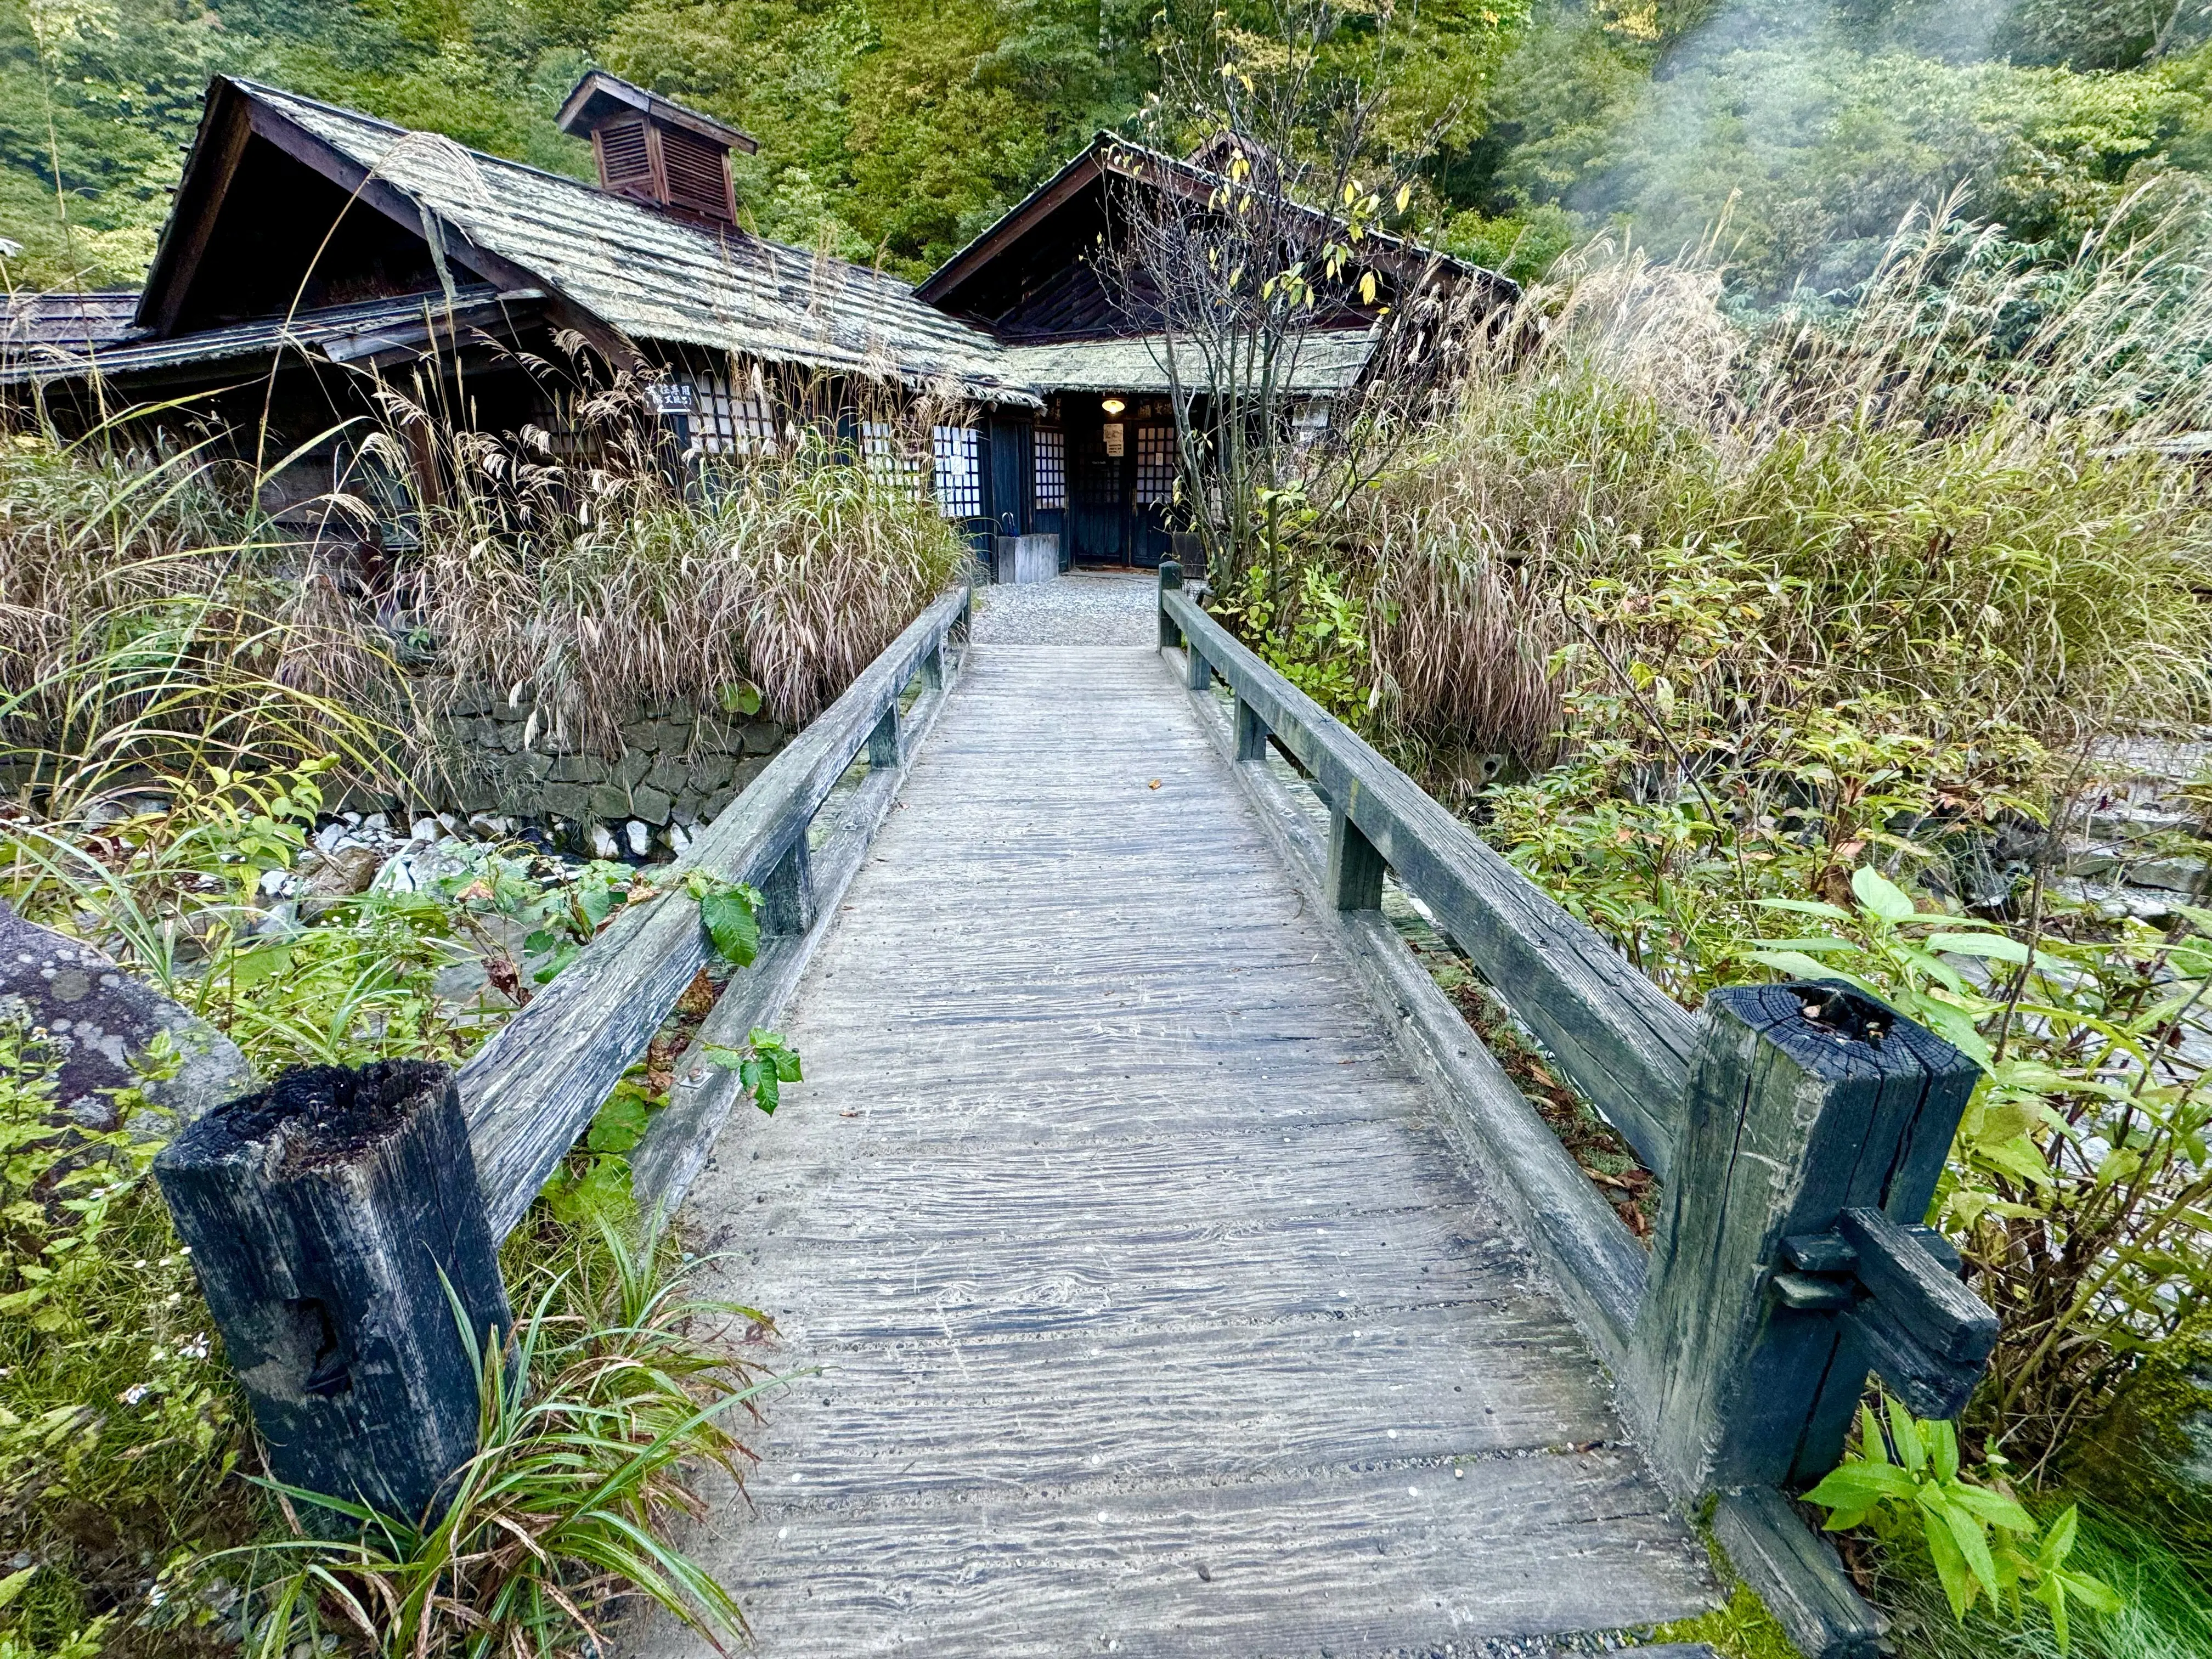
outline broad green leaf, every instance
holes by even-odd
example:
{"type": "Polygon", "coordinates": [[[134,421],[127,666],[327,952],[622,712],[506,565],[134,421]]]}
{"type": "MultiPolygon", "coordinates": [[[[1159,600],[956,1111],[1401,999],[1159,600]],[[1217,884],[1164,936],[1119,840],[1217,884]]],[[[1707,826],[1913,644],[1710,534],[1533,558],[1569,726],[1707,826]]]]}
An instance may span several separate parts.
{"type": "Polygon", "coordinates": [[[1859,1410],[1859,1421],[1861,1431],[1861,1456],[1869,1462],[1885,1465],[1890,1462],[1887,1448],[1872,1407],[1862,1401],[1859,1410]]]}
{"type": "Polygon", "coordinates": [[[1916,999],[1909,1012],[1959,1050],[1986,1068],[1992,1052],[1989,1042],[1979,1034],[1973,1022],[1963,1011],[1926,997],[1916,999]]]}
{"type": "Polygon", "coordinates": [[[1905,1469],[1917,1475],[1927,1467],[1925,1445],[1920,1432],[1918,1422],[1899,1401],[1889,1398],[1885,1403],[1891,1438],[1898,1455],[1905,1469]]]}
{"type": "Polygon", "coordinates": [[[2030,1139],[2024,1136],[2000,1142],[1977,1142],[1972,1148],[1973,1155],[1983,1162],[2035,1186],[2047,1185],[2056,1179],[2046,1158],[2030,1139]]]}
{"type": "Polygon", "coordinates": [[[2001,1598],[1998,1577],[1989,1546],[1986,1531],[1979,1520],[1955,1504],[1946,1503],[1943,1513],[1950,1531],[1969,1567],[1994,1607],[2001,1598]]]}
{"type": "Polygon", "coordinates": [[[1911,920],[1918,914],[1911,898],[1870,865],[1855,871],[1850,880],[1853,891],[1868,910],[1888,921],[1899,922],[1911,920]]]}
{"type": "Polygon", "coordinates": [[[2062,1566],[2073,1548],[2078,1531],[2078,1505],[2069,1504],[2051,1523],[2045,1534],[2038,1553],[2038,1566],[2046,1571],[2062,1566]]]}
{"type": "Polygon", "coordinates": [[[2051,1576],[2063,1585],[2069,1594],[2082,1601],[2100,1613],[2110,1615],[2122,1612],[2127,1605],[2125,1597],[2118,1590],[2100,1579],[2076,1570],[2065,1569],[2054,1571],[2051,1576]]]}
{"type": "Polygon", "coordinates": [[[1824,1505],[1851,1504],[1863,1507],[1885,1498],[1910,1499],[1917,1484],[1907,1472],[1889,1462],[1846,1462],[1831,1472],[1807,1494],[1808,1501],[1824,1505]]]}
{"type": "Polygon", "coordinates": [[[1972,1576],[1945,1520],[1934,1511],[1922,1510],[1923,1533],[1938,1577],[1955,1619],[1962,1622],[1976,1595],[1972,1576]]]}
{"type": "Polygon", "coordinates": [[[1816,916],[1848,923],[1854,919],[1850,913],[1835,905],[1820,902],[1778,898],[1765,898],[1756,901],[1758,907],[1816,916]]]}
{"type": "Polygon", "coordinates": [[[751,1095],[757,1105],[765,1115],[773,1115],[780,1103],[779,1077],[774,1061],[766,1059],[751,1058],[744,1060],[738,1069],[741,1084],[751,1095]]]}
{"type": "Polygon", "coordinates": [[[2015,964],[2025,964],[2030,957],[2027,944],[2000,933],[1943,933],[1930,934],[1923,941],[1928,950],[2001,961],[2015,964]]]}
{"type": "Polygon", "coordinates": [[[701,919],[719,952],[729,962],[739,967],[750,965],[757,956],[759,929],[754,908],[739,890],[712,892],[699,901],[701,919]]]}
{"type": "Polygon", "coordinates": [[[1894,957],[1904,966],[1936,981],[1954,996],[1966,997],[1972,995],[1958,971],[1933,953],[1915,945],[1899,945],[1893,947],[1894,957]]]}
{"type": "Polygon", "coordinates": [[[653,1114],[653,1104],[636,1091],[617,1091],[604,1103],[592,1120],[586,1136],[587,1148],[597,1152],[623,1154],[631,1151],[641,1139],[653,1114]]]}
{"type": "Polygon", "coordinates": [[[1932,1471],[1939,1481],[1948,1483],[1955,1481],[1959,1469],[1959,1451],[1954,1427],[1948,1420],[1938,1419],[1923,1419],[1921,1425],[1923,1438],[1929,1450],[1932,1471]]]}
{"type": "Polygon", "coordinates": [[[1747,953],[1747,959],[1775,969],[1793,979],[1814,981],[1837,979],[1844,980],[1863,989],[1872,990],[1864,980],[1830,963],[1824,963],[1802,952],[1788,951],[1761,951],[1747,953]]]}

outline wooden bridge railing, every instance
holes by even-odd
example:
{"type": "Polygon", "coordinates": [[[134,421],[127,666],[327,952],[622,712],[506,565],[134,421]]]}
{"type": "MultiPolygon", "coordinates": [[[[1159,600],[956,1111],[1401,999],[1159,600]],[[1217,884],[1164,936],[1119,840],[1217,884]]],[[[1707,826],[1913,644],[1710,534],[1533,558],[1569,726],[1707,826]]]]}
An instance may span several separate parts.
{"type": "Polygon", "coordinates": [[[704,1043],[735,1044],[779,1010],[893,802],[910,747],[941,709],[971,594],[964,586],[939,599],[781,751],[689,848],[654,898],[626,909],[459,1071],[415,1061],[288,1074],[273,1091],[216,1108],[179,1136],[157,1160],[156,1172],[281,1480],[409,1516],[419,1516],[476,1445],[477,1370],[455,1320],[458,1309],[477,1335],[512,1323],[495,1250],[586,1128],[615,1084],[642,1052],[714,948],[680,878],[692,869],[762,890],[760,955],[732,980],[678,1067],[671,1099],[632,1155],[634,1190],[645,1208],[674,1208],[739,1095],[735,1074],[701,1062],[704,1043]],[[869,767],[855,788],[836,790],[864,752],[869,767]]]}
{"type": "Polygon", "coordinates": [[[1455,1108],[1455,1126],[1616,1377],[1624,1409],[1662,1480],[1686,1502],[1718,1494],[1712,1523],[1721,1541],[1808,1653],[1830,1659],[1872,1659],[1878,1630],[1838,1565],[1780,1494],[1834,1467],[1869,1370],[1923,1416],[1955,1415],[1977,1382],[1996,1337],[1996,1318],[1958,1282],[1956,1253],[1923,1222],[1978,1073],[1973,1063],[1917,1024],[1839,982],[1721,988],[1692,1018],[1400,770],[1233,638],[1193,600],[1172,562],[1160,572],[1160,644],[1182,647],[1192,699],[1300,878],[1336,920],[1355,962],[1455,1108]],[[1648,1255],[1380,914],[1386,870],[1425,910],[1566,1074],[1663,1181],[1664,1208],[1648,1255]],[[1296,764],[1328,810],[1326,836],[1269,763],[1271,744],[1296,764]],[[1234,696],[1227,715],[1210,690],[1217,676],[1234,696]]]}

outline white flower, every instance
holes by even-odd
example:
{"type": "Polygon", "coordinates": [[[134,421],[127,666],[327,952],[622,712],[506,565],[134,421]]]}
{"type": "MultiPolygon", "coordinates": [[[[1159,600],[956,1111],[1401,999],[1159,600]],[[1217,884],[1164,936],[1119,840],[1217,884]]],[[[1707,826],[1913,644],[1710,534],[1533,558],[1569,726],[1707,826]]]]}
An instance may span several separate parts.
{"type": "Polygon", "coordinates": [[[135,1406],[150,1392],[151,1384],[142,1382],[132,1385],[118,1395],[118,1401],[127,1406],[135,1406]]]}
{"type": "Polygon", "coordinates": [[[195,1334],[179,1349],[179,1357],[194,1360],[203,1360],[208,1358],[210,1352],[210,1344],[206,1334],[203,1333],[195,1334]]]}

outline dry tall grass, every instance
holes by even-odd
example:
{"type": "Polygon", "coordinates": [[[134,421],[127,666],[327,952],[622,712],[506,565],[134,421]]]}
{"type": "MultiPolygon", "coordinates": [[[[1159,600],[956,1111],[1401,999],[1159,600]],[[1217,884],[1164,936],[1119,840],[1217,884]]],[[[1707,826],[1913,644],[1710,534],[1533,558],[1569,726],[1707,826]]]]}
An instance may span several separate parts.
{"type": "Polygon", "coordinates": [[[389,700],[369,696],[391,685],[382,643],[323,603],[326,575],[270,536],[253,510],[251,471],[216,458],[210,444],[174,450],[124,449],[112,429],[71,445],[39,429],[0,436],[0,767],[13,791],[57,817],[77,817],[109,796],[167,777],[279,765],[333,751],[366,775],[378,770],[389,700]]]}
{"type": "MultiPolygon", "coordinates": [[[[618,745],[617,726],[641,702],[684,698],[710,707],[724,693],[750,684],[778,720],[796,726],[819,713],[965,567],[969,551],[932,501],[851,459],[816,429],[793,429],[769,453],[708,461],[679,489],[659,458],[640,447],[619,406],[635,392],[620,386],[600,400],[593,418],[631,436],[605,445],[588,466],[553,465],[539,434],[494,437],[428,427],[446,452],[453,489],[421,509],[420,610],[449,684],[488,686],[537,708],[571,739],[600,748],[618,745]]],[[[930,410],[905,416],[905,441],[927,453],[930,410]]],[[[395,404],[397,418],[416,422],[420,411],[395,404]]]]}
{"type": "Polygon", "coordinates": [[[2135,234],[2095,239],[2059,268],[2027,265],[1980,229],[1942,215],[1908,223],[1854,308],[1808,301],[1747,330],[1724,314],[1720,273],[1711,266],[1662,267],[1606,243],[1585,249],[1526,294],[1454,412],[1414,446],[1421,459],[1382,482],[1350,535],[1383,597],[1376,662],[1390,672],[1389,711],[1401,730],[1433,745],[1438,728],[1537,758],[1527,721],[1545,695],[1528,681],[1531,655],[1564,646],[1552,688],[1615,681],[1634,663],[1723,704],[1767,712],[1883,691],[2069,742],[2084,730],[2182,725],[2208,710],[2203,641],[2212,635],[2212,498],[2197,468],[2163,459],[2152,442],[2212,419],[2201,362],[2212,338],[2212,296],[2191,220],[2134,216],[2135,234]],[[1428,568],[1465,572],[1437,590],[1428,568]]]}
{"type": "MultiPolygon", "coordinates": [[[[794,430],[775,452],[672,468],[638,387],[624,383],[579,400],[578,420],[597,436],[587,459],[556,464],[543,432],[493,435],[465,430],[395,391],[357,450],[397,491],[417,545],[380,573],[288,533],[258,510],[261,490],[252,434],[207,433],[186,447],[125,447],[160,417],[121,418],[72,443],[40,427],[0,434],[0,787],[57,818],[82,815],[106,796],[217,767],[250,771],[337,750],[352,775],[389,789],[439,763],[428,717],[461,690],[489,685],[531,702],[571,739],[611,749],[639,704],[684,697],[707,706],[750,686],[787,725],[817,714],[965,566],[966,548],[925,496],[858,464],[824,437],[794,430]]],[[[902,441],[927,455],[929,408],[902,416],[902,441]]],[[[358,501],[332,498],[335,516],[369,517],[358,501]]]]}

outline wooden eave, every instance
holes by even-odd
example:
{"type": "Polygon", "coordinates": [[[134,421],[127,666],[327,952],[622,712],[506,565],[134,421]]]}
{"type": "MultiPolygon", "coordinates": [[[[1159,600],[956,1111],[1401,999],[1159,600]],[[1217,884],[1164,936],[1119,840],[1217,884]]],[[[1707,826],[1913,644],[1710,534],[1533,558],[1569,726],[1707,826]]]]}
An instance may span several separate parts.
{"type": "Polygon", "coordinates": [[[1103,174],[1103,151],[1116,141],[1103,132],[1055,173],[922,282],[915,289],[916,298],[949,310],[949,296],[1033,228],[1103,174]]]}
{"type": "MultiPolygon", "coordinates": [[[[464,266],[501,290],[542,290],[549,321],[579,334],[611,362],[627,368],[641,366],[641,356],[618,331],[560,294],[548,279],[483,247],[439,214],[424,212],[412,197],[267,105],[246,94],[226,76],[216,76],[210,84],[201,125],[135,319],[158,337],[173,331],[250,138],[259,137],[402,228],[419,236],[436,235],[443,259],[464,266]]],[[[406,137],[406,130],[394,127],[395,142],[406,137]]]]}
{"type": "MultiPolygon", "coordinates": [[[[1173,192],[1187,200],[1204,204],[1225,181],[1222,177],[1172,156],[1102,131],[1063,167],[916,287],[915,296],[946,310],[957,310],[954,297],[962,287],[1088,185],[1109,173],[1173,192]]],[[[1518,294],[1518,287],[1503,276],[1390,234],[1376,234],[1365,240],[1363,257],[1400,283],[1413,281],[1436,264],[1461,278],[1483,281],[1506,298],[1518,294]]],[[[1296,211],[1325,225],[1328,217],[1316,209],[1293,204],[1296,211]]]]}

